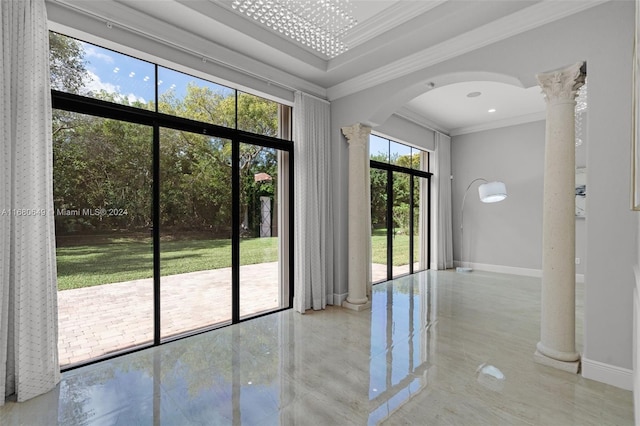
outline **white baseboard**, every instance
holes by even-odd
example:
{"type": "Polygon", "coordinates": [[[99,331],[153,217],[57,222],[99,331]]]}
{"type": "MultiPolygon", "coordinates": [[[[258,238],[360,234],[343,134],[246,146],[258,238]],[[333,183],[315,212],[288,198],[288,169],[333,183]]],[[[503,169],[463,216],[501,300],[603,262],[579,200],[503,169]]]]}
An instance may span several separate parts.
{"type": "MultiPolygon", "coordinates": [[[[464,266],[483,271],[518,275],[523,276],[538,277],[538,278],[542,277],[542,269],[535,269],[498,265],[478,263],[456,261],[454,263],[454,267],[464,266]]],[[[583,283],[585,279],[584,274],[576,274],[576,282],[583,283]]]]}
{"type": "Polygon", "coordinates": [[[588,359],[583,357],[582,360],[582,376],[585,378],[597,381],[617,387],[626,390],[633,390],[633,371],[629,369],[619,367],[588,359]]]}
{"type": "Polygon", "coordinates": [[[348,295],[348,291],[347,293],[339,294],[334,293],[333,298],[333,305],[336,306],[342,306],[342,303],[347,300],[348,295]]]}

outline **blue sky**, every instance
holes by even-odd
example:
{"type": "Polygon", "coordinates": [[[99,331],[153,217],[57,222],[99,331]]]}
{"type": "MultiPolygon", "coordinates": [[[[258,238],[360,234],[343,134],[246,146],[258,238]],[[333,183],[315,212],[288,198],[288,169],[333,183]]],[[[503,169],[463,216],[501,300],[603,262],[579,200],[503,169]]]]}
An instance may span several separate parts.
{"type": "Polygon", "coordinates": [[[370,155],[372,156],[381,154],[385,154],[387,157],[387,162],[389,159],[389,155],[398,157],[408,155],[417,154],[419,150],[410,147],[372,134],[369,139],[370,145],[370,155]]]}
{"type": "MultiPolygon", "coordinates": [[[[132,101],[138,100],[145,103],[154,99],[155,70],[153,64],[125,55],[87,43],[83,42],[84,58],[89,76],[89,80],[85,84],[85,89],[95,91],[104,90],[110,93],[116,93],[132,101]]],[[[231,91],[231,89],[182,73],[165,68],[159,66],[158,77],[159,95],[173,89],[178,97],[184,97],[188,82],[195,82],[200,86],[209,86],[213,91],[226,90],[231,91]]]]}

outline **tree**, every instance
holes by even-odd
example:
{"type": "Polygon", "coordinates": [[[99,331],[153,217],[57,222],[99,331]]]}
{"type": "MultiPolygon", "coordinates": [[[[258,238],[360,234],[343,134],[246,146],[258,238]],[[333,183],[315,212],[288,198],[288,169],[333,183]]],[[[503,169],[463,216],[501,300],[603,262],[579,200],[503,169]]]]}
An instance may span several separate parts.
{"type": "MultiPolygon", "coordinates": [[[[208,144],[196,141],[203,136],[179,131],[180,137],[173,136],[172,141],[162,138],[166,143],[161,142],[161,155],[162,193],[168,198],[160,203],[166,206],[164,210],[171,226],[195,227],[201,226],[195,218],[194,202],[198,200],[204,211],[216,213],[215,218],[224,220],[213,223],[209,219],[208,226],[218,229],[223,223],[231,223],[230,211],[221,207],[231,205],[229,188],[231,184],[231,143],[220,139],[212,140],[207,153],[201,149],[208,144]],[[191,206],[189,212],[180,213],[183,218],[190,217],[190,220],[178,219],[177,212],[181,206],[191,206]],[[206,176],[214,169],[218,169],[216,180],[206,176]],[[172,182],[165,192],[163,182],[172,182]],[[184,200],[184,194],[192,194],[191,200],[184,200]],[[196,187],[201,189],[193,194],[196,187]]],[[[159,100],[159,110],[165,113],[233,128],[237,116],[238,129],[269,136],[278,136],[278,120],[277,103],[240,92],[237,100],[238,110],[236,115],[236,96],[226,96],[209,88],[190,83],[183,98],[177,97],[175,91],[166,92],[159,100]]],[[[241,218],[245,231],[257,230],[260,218],[259,196],[274,196],[275,180],[258,182],[254,180],[255,173],[266,173],[275,178],[277,174],[277,157],[274,150],[247,143],[240,143],[241,218]]]]}
{"type": "Polygon", "coordinates": [[[385,170],[371,169],[370,173],[371,191],[371,209],[372,229],[387,229],[387,224],[386,214],[387,210],[387,173],[385,170]]]}
{"type": "Polygon", "coordinates": [[[83,53],[82,44],[78,41],[69,37],[50,31],[49,34],[50,55],[49,53],[51,89],[72,93],[78,93],[83,86],[84,82],[88,75],[86,68],[86,63],[83,58],[83,53]]]}
{"type": "MultiPolygon", "coordinates": [[[[409,230],[409,222],[410,179],[408,174],[397,172],[393,172],[393,195],[392,224],[387,224],[386,212],[387,208],[387,171],[373,169],[371,172],[371,193],[372,225],[373,229],[385,228],[388,226],[392,226],[396,232],[408,234],[409,230]]],[[[391,163],[406,168],[417,168],[420,160],[420,154],[397,156],[391,157],[391,163]]],[[[386,154],[371,155],[371,160],[382,162],[388,162],[386,154]]]]}
{"type": "MultiPolygon", "coordinates": [[[[54,196],[56,209],[126,209],[126,214],[115,217],[78,216],[57,218],[58,233],[92,230],[140,232],[152,225],[152,127],[64,111],[55,110],[53,120],[54,176],[54,196]]],[[[160,191],[161,225],[165,232],[204,231],[226,238],[230,236],[231,214],[231,141],[215,137],[170,129],[160,128],[160,191]]],[[[235,127],[237,117],[238,129],[269,136],[278,136],[278,103],[240,92],[237,99],[227,91],[216,91],[208,87],[190,83],[184,96],[178,96],[175,91],[165,92],[158,100],[159,112],[228,127],[235,127]]],[[[274,196],[275,181],[255,181],[255,173],[267,173],[275,179],[277,174],[277,151],[246,143],[240,143],[241,212],[250,228],[257,229],[260,213],[259,196],[274,196]]],[[[88,76],[82,43],[51,32],[51,58],[52,88],[80,94],[88,76]]],[[[122,94],[102,92],[84,94],[106,101],[154,110],[156,100],[143,104],[137,101],[131,104],[122,94]]]]}

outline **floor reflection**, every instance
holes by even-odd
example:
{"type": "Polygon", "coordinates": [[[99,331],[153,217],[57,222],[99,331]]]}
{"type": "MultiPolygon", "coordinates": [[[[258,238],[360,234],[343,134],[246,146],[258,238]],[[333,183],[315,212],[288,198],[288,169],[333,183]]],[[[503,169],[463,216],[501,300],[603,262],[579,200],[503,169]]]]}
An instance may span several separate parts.
{"type": "Polygon", "coordinates": [[[631,393],[533,363],[531,357],[537,341],[540,292],[539,280],[487,273],[424,272],[373,287],[371,311],[356,312],[332,306],[323,311],[310,311],[304,315],[288,310],[66,372],[56,390],[21,404],[9,402],[0,408],[0,424],[5,425],[269,425],[454,424],[579,424],[584,425],[633,424],[633,406],[631,393]]]}
{"type": "Polygon", "coordinates": [[[232,327],[174,342],[163,347],[156,348],[73,371],[66,375],[60,386],[58,422],[62,424],[86,425],[99,424],[257,424],[278,410],[281,390],[282,361],[280,352],[283,322],[276,316],[268,316],[252,323],[250,327],[232,327]]]}
{"type": "Polygon", "coordinates": [[[436,288],[432,286],[427,274],[421,274],[416,277],[404,277],[393,282],[374,286],[372,290],[370,383],[369,395],[370,407],[369,424],[376,424],[385,419],[428,384],[429,347],[434,345],[435,331],[431,326],[437,322],[437,308],[433,305],[437,299],[435,292],[436,288]]]}
{"type": "Polygon", "coordinates": [[[497,392],[501,391],[504,387],[505,381],[505,376],[499,369],[494,366],[483,363],[478,368],[476,371],[477,373],[477,380],[480,384],[486,388],[497,392]]]}

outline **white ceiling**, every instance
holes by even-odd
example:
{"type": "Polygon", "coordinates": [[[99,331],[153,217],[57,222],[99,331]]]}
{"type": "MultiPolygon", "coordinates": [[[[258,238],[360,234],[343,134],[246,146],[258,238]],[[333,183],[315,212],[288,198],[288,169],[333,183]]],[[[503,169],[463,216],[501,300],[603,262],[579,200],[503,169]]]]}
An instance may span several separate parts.
{"type": "Polygon", "coordinates": [[[448,130],[452,135],[520,122],[540,120],[545,116],[545,102],[540,87],[523,88],[508,84],[490,81],[470,81],[447,85],[430,91],[410,101],[405,108],[417,114],[428,118],[442,128],[448,130]],[[471,98],[467,95],[481,93],[471,98]]]}
{"type": "MultiPolygon", "coordinates": [[[[182,49],[217,61],[238,70],[261,76],[271,82],[333,100],[401,76],[603,3],[608,0],[423,0],[419,1],[353,0],[353,13],[359,23],[345,37],[349,51],[331,59],[291,40],[248,17],[241,15],[231,7],[231,0],[46,0],[49,6],[73,9],[182,49]]],[[[493,124],[507,123],[519,117],[539,117],[545,106],[538,88],[523,88],[495,82],[466,82],[437,88],[411,101],[399,111],[403,115],[423,118],[439,130],[454,133],[493,124]],[[475,99],[465,97],[471,91],[479,91],[483,94],[475,99]],[[496,113],[487,113],[488,108],[496,108],[496,113]]]]}

